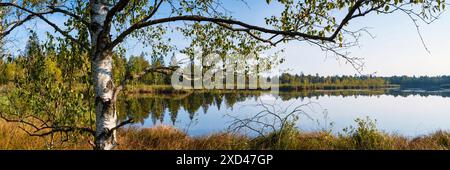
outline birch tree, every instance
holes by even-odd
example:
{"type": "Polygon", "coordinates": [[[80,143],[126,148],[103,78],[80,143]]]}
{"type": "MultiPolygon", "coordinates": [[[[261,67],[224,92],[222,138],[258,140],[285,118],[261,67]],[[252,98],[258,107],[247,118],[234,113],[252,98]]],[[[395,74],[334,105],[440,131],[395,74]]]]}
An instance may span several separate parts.
{"type": "MultiPolygon", "coordinates": [[[[419,20],[427,22],[434,21],[446,5],[444,0],[338,0],[334,1],[324,0],[276,0],[256,1],[260,3],[264,3],[270,8],[276,6],[283,6],[278,15],[261,18],[266,23],[262,25],[254,25],[239,19],[239,13],[233,13],[224,7],[226,3],[236,3],[236,5],[249,5],[247,1],[213,0],[91,0],[87,1],[79,0],[1,0],[0,9],[2,13],[2,31],[0,35],[1,39],[12,35],[14,31],[35,20],[47,25],[54,30],[47,32],[69,42],[89,54],[92,73],[90,75],[94,91],[95,103],[95,113],[94,148],[104,150],[113,149],[117,144],[116,130],[132,121],[132,118],[119,123],[117,118],[116,103],[118,94],[126,88],[126,84],[132,80],[151,72],[166,73],[173,71],[177,67],[150,67],[135,75],[128,75],[118,84],[114,83],[113,76],[113,55],[115,51],[123,49],[123,44],[133,38],[151,49],[150,55],[157,56],[169,56],[168,53],[175,49],[169,39],[164,35],[175,31],[188,32],[194,28],[196,32],[211,31],[208,29],[222,30],[223,34],[217,35],[208,35],[214,47],[223,51],[241,48],[247,44],[239,43],[251,40],[272,47],[291,41],[300,41],[315,45],[347,61],[356,68],[360,67],[357,59],[339,50],[354,45],[363,29],[349,30],[348,26],[352,20],[358,19],[370,14],[388,14],[396,12],[402,12],[409,16],[415,23],[419,20]]],[[[201,48],[212,44],[195,43],[201,48]]],[[[188,38],[196,35],[188,34],[183,34],[188,38]]]]}

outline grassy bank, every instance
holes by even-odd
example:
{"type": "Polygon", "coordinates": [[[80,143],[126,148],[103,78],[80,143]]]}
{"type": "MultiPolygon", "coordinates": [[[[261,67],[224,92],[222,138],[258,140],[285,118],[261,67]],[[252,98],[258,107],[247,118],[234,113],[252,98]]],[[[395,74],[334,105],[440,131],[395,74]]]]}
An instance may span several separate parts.
{"type": "MultiPolygon", "coordinates": [[[[319,132],[309,133],[297,131],[290,131],[283,137],[278,140],[276,133],[270,134],[265,137],[250,138],[246,136],[224,133],[217,133],[201,137],[191,137],[180,131],[172,127],[166,126],[161,126],[143,129],[129,128],[120,130],[118,135],[119,144],[118,149],[123,150],[179,150],[190,149],[195,150],[199,149],[214,150],[218,149],[233,150],[264,149],[314,150],[336,150],[369,149],[406,150],[435,150],[450,149],[450,132],[438,131],[428,135],[416,137],[412,139],[397,135],[390,135],[379,131],[368,126],[359,124],[356,128],[349,130],[346,134],[335,135],[325,132],[319,132]]],[[[16,124],[11,124],[0,120],[0,149],[46,149],[44,139],[39,137],[31,137],[19,129],[16,124]]],[[[62,146],[56,147],[52,149],[91,149],[87,138],[81,138],[75,142],[67,142],[62,146]]]]}
{"type": "MultiPolygon", "coordinates": [[[[20,124],[16,123],[10,123],[3,121],[5,120],[0,119],[0,150],[40,150],[51,149],[48,146],[51,136],[46,137],[46,138],[30,136],[17,126],[20,124]]],[[[59,145],[60,141],[55,140],[54,143],[56,147],[52,148],[53,149],[61,150],[65,149],[69,150],[73,150],[92,149],[90,146],[86,137],[80,136],[76,142],[75,141],[69,142],[65,142],[61,145],[59,145]]],[[[60,134],[55,134],[54,138],[57,139],[60,134]]]]}
{"type": "Polygon", "coordinates": [[[297,132],[283,141],[279,144],[271,137],[250,138],[243,136],[239,136],[223,133],[219,133],[201,137],[190,137],[176,129],[168,127],[155,127],[157,128],[143,129],[139,130],[135,129],[130,129],[121,132],[122,137],[121,141],[123,142],[118,149],[133,150],[176,150],[191,149],[195,150],[199,149],[214,150],[244,150],[253,149],[260,150],[275,149],[298,150],[391,150],[445,150],[450,149],[450,133],[441,131],[436,132],[432,134],[411,139],[405,137],[393,135],[380,134],[373,136],[366,136],[362,138],[355,136],[332,135],[328,133],[323,132],[305,133],[297,132]]]}

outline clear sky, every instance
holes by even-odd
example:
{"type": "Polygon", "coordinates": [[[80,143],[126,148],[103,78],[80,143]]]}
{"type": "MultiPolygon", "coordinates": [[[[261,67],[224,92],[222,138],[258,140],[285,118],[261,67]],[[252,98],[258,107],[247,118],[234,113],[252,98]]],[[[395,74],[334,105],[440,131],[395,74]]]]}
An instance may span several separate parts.
{"type": "MultiPolygon", "coordinates": [[[[384,76],[399,75],[450,75],[450,13],[447,11],[442,14],[440,19],[429,25],[420,22],[420,30],[426,44],[431,53],[428,53],[424,47],[417,32],[416,27],[406,14],[400,13],[396,13],[388,15],[381,15],[373,14],[360,18],[351,21],[349,27],[353,28],[370,27],[369,31],[376,38],[372,39],[370,35],[364,35],[360,40],[360,46],[349,50],[352,56],[363,57],[365,66],[363,73],[368,74],[376,73],[376,75],[384,76]]],[[[328,75],[354,74],[357,73],[350,64],[345,64],[343,60],[338,61],[333,57],[326,57],[325,53],[318,48],[301,42],[291,42],[280,47],[285,49],[283,55],[287,61],[281,67],[291,69],[293,73],[298,73],[328,75]]],[[[235,13],[238,18],[248,22],[261,25],[264,24],[263,17],[278,13],[282,9],[270,7],[263,3],[250,3],[255,1],[250,1],[249,6],[237,5],[229,4],[228,8],[235,13]]]]}
{"type": "MultiPolygon", "coordinates": [[[[450,75],[450,16],[449,12],[444,12],[440,19],[429,25],[421,23],[420,30],[430,53],[426,51],[421,42],[415,26],[406,14],[398,13],[387,15],[379,15],[373,14],[360,18],[351,21],[349,27],[354,28],[368,27],[371,34],[375,36],[374,40],[368,35],[364,35],[360,40],[360,46],[349,50],[352,56],[363,57],[365,65],[363,73],[368,74],[376,73],[375,75],[381,76],[402,75],[450,75]]],[[[287,44],[281,44],[273,50],[284,48],[285,52],[281,54],[287,60],[281,67],[284,69],[289,69],[294,73],[298,73],[328,75],[352,75],[357,73],[350,64],[345,64],[343,60],[337,60],[333,57],[326,57],[324,53],[317,47],[312,46],[302,42],[291,42],[287,44]]],[[[264,26],[264,17],[279,13],[282,8],[278,6],[269,6],[263,1],[249,0],[247,6],[235,0],[231,1],[225,1],[225,7],[238,19],[256,25],[264,26]]],[[[28,24],[27,27],[38,31],[42,37],[44,31],[52,29],[41,22],[36,22],[33,24],[28,24]]],[[[22,31],[15,32],[17,41],[14,47],[23,49],[27,35],[22,31]]],[[[142,50],[147,50],[131,40],[127,45],[129,48],[128,54],[140,54],[142,50]]],[[[175,35],[174,44],[185,45],[187,41],[181,37],[175,35]]],[[[61,24],[65,20],[57,20],[61,24]]]]}

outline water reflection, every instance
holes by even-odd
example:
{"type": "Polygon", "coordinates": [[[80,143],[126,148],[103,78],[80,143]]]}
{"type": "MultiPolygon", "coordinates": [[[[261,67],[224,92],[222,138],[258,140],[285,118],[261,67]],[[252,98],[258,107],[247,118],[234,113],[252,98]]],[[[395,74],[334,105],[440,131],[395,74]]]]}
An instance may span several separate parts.
{"type": "MultiPolygon", "coordinates": [[[[123,121],[127,117],[133,117],[138,123],[137,125],[148,127],[157,124],[170,124],[179,127],[184,127],[187,123],[191,124],[193,120],[199,121],[197,123],[203,124],[202,129],[198,129],[192,134],[206,134],[210,131],[216,131],[225,127],[223,119],[223,115],[232,111],[236,104],[245,105],[255,101],[268,94],[267,92],[251,91],[244,92],[231,91],[227,92],[199,92],[175,94],[163,94],[153,95],[155,94],[125,96],[120,99],[117,107],[120,117],[123,121]],[[203,120],[196,120],[200,117],[204,117],[203,120]]],[[[335,91],[315,91],[293,92],[280,92],[275,98],[281,101],[291,101],[318,100],[321,98],[328,98],[333,97],[339,99],[364,97],[373,98],[378,98],[382,96],[390,96],[396,98],[400,97],[405,98],[416,96],[421,97],[427,97],[434,96],[444,98],[450,97],[450,92],[442,91],[430,91],[404,90],[395,89],[391,90],[357,90],[335,91]]],[[[246,112],[252,111],[256,112],[256,110],[247,109],[246,112]]],[[[366,108],[367,113],[373,111],[366,108]]],[[[329,103],[334,103],[334,101],[326,101],[329,103]]],[[[350,105],[345,107],[352,107],[350,105]]]]}

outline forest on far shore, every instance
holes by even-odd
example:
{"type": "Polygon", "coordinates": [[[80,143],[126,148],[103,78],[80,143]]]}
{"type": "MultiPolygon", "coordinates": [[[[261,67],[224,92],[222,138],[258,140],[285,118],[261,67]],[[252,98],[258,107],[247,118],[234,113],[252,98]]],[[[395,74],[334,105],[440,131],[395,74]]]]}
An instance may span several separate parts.
{"type": "MultiPolygon", "coordinates": [[[[54,78],[53,82],[68,82],[71,84],[85,84],[89,82],[88,75],[90,65],[74,59],[70,56],[77,55],[77,51],[69,50],[66,44],[58,44],[52,41],[40,41],[36,33],[31,30],[25,51],[18,56],[10,57],[5,57],[0,60],[0,84],[5,85],[11,83],[19,83],[25,80],[33,82],[41,82],[43,74],[54,78]],[[67,75],[76,75],[75,77],[65,80],[71,76],[67,75]],[[41,63],[33,66],[29,63],[41,63]]],[[[283,73],[279,76],[280,90],[320,90],[349,89],[367,89],[393,87],[430,89],[445,88],[450,88],[450,75],[442,76],[393,76],[387,77],[357,74],[353,75],[346,75],[324,76],[317,74],[313,75],[300,73],[301,74],[283,73]]],[[[172,61],[176,60],[173,56],[170,63],[165,63],[163,57],[150,57],[142,53],[142,55],[126,57],[121,53],[114,53],[113,57],[114,63],[113,75],[117,83],[127,75],[133,75],[142,72],[147,68],[173,65],[172,61]],[[150,58],[150,61],[146,59],[150,58]]],[[[138,79],[132,81],[131,84],[138,88],[141,85],[151,85],[166,86],[171,85],[171,74],[155,73],[147,74],[138,79]]],[[[85,54],[80,55],[81,60],[89,60],[89,57],[85,54]]],[[[245,75],[247,83],[251,75],[245,75]]],[[[196,63],[192,60],[192,64],[196,63]]]]}
{"type": "MultiPolygon", "coordinates": [[[[427,89],[450,88],[450,75],[436,76],[384,76],[362,75],[345,75],[325,76],[317,74],[313,75],[300,73],[301,74],[282,73],[279,80],[281,89],[289,90],[294,87],[298,90],[331,89],[381,88],[386,87],[399,86],[403,88],[420,88],[427,89]]],[[[154,58],[150,62],[146,60],[144,55],[132,56],[128,59],[120,55],[114,55],[115,66],[123,63],[124,67],[116,67],[114,76],[118,79],[128,74],[141,72],[146,68],[150,66],[156,67],[170,64],[165,64],[161,58],[154,58]]],[[[9,83],[14,83],[25,76],[21,74],[25,68],[21,66],[21,61],[28,56],[25,55],[14,58],[4,58],[0,60],[0,84],[5,85],[9,83]]],[[[44,51],[39,49],[39,45],[34,46],[29,44],[27,51],[40,51],[41,57],[45,63],[43,69],[49,69],[43,72],[51,73],[57,73],[57,77],[62,77],[61,73],[67,72],[65,66],[56,64],[60,55],[56,54],[46,55],[44,51]]],[[[131,84],[138,85],[170,85],[171,75],[156,73],[151,73],[144,76],[138,80],[134,80],[131,84]]],[[[71,68],[69,72],[82,72],[81,70],[77,71],[77,68],[71,68]]],[[[31,40],[27,43],[38,43],[38,41],[31,40]]],[[[81,80],[77,83],[83,83],[81,80]]]]}

